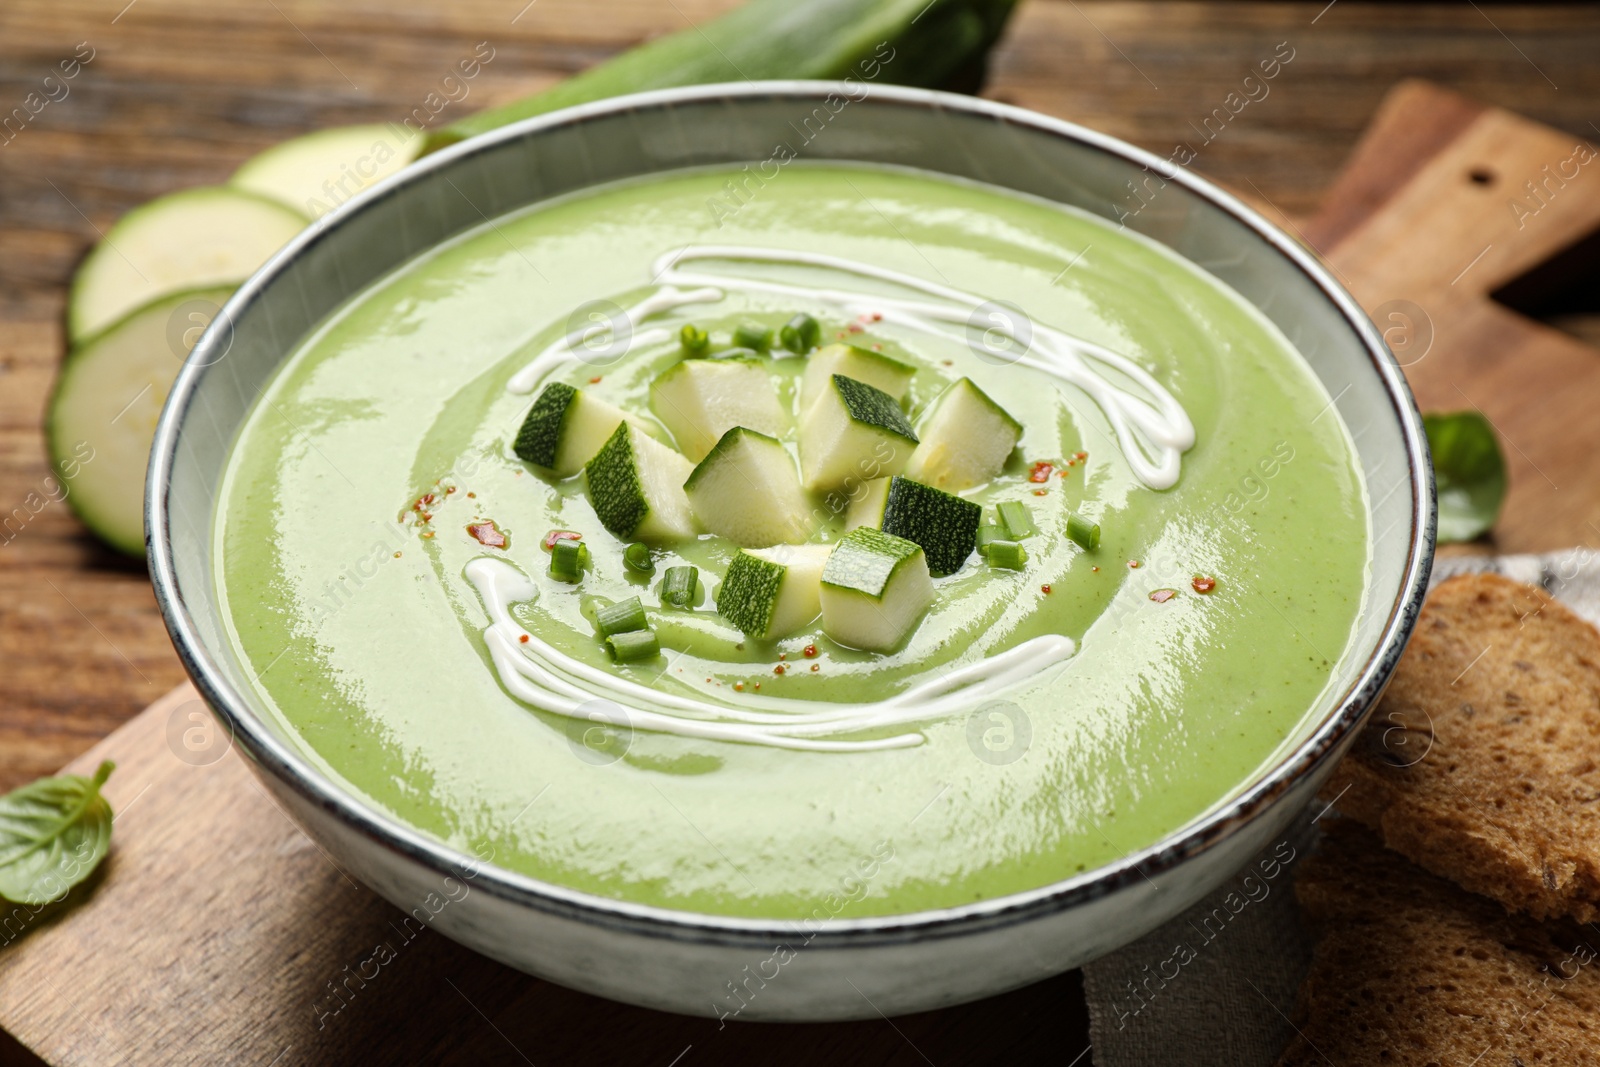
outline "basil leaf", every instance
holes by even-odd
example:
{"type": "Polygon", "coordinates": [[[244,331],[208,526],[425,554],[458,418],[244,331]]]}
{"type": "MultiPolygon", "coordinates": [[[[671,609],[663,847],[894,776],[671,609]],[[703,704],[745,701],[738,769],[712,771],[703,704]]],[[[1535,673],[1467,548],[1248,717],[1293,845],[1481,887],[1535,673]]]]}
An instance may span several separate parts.
{"type": "Polygon", "coordinates": [[[1506,467],[1494,430],[1487,418],[1477,411],[1424,414],[1424,428],[1429,441],[1436,478],[1438,502],[1438,542],[1460,542],[1473,540],[1490,530],[1499,514],[1507,489],[1506,467]]]}
{"type": "Polygon", "coordinates": [[[112,825],[112,810],[99,790],[114,768],[113,762],[102,762],[92,779],[74,775],[43,778],[0,797],[0,898],[27,905],[40,905],[61,899],[71,887],[86,879],[108,852],[112,825]]]}

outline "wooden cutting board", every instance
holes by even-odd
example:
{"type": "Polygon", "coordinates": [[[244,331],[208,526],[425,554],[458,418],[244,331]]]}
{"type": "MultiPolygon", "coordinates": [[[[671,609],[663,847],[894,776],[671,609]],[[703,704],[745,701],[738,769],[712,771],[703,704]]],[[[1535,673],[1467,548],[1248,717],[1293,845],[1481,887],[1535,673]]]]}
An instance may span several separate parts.
{"type": "MultiPolygon", "coordinates": [[[[275,806],[186,685],[166,696],[68,768],[84,774],[105,757],[119,763],[106,791],[117,813],[113,853],[94,878],[54,911],[0,913],[0,1025],[22,1044],[0,1048],[0,1063],[32,1061],[23,1046],[52,1064],[540,1063],[869,1063],[1073,1062],[1087,1048],[1080,982],[1075,973],[975,1005],[894,1020],[817,1026],[728,1026],[630,1008],[564,990],[506,969],[429,932],[406,941],[392,908],[352,881],[275,806]],[[367,961],[382,943],[397,957],[374,975],[367,961]]],[[[1574,157],[1575,139],[1421,83],[1405,83],[1390,95],[1317,216],[1294,231],[1321,252],[1391,335],[1425,408],[1479,407],[1506,438],[1513,491],[1495,542],[1501,552],[1564,543],[1600,544],[1600,465],[1589,457],[1600,441],[1600,351],[1501,307],[1489,295],[1600,227],[1600,158],[1535,201],[1523,186],[1574,157]]]]}

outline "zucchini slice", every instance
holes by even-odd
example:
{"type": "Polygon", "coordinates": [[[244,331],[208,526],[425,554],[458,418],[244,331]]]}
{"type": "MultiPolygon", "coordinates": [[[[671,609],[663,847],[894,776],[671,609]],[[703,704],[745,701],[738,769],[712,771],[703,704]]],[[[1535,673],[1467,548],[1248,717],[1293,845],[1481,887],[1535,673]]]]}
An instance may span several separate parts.
{"type": "Polygon", "coordinates": [[[584,467],[589,500],[605,528],[621,539],[654,542],[691,538],[696,534],[695,520],[682,486],[694,469],[683,456],[650,437],[633,424],[625,422],[617,426],[613,434],[584,467]]]}
{"type": "Polygon", "coordinates": [[[898,402],[903,400],[915,372],[914,367],[876,352],[846,344],[831,344],[820,349],[808,358],[800,389],[800,412],[806,412],[823,391],[833,374],[840,374],[875,387],[891,396],[898,402]]]}
{"type": "Polygon", "coordinates": [[[787,420],[778,401],[776,391],[764,360],[737,358],[718,359],[685,359],[664,372],[650,384],[650,404],[657,417],[672,435],[680,450],[695,463],[703,459],[727,431],[738,425],[772,437],[780,436],[787,420]]]}
{"type": "Polygon", "coordinates": [[[803,485],[808,489],[824,493],[902,471],[919,439],[892,396],[868,384],[835,373],[802,421],[800,432],[800,454],[803,485]]]}
{"type": "Polygon", "coordinates": [[[898,475],[867,483],[864,494],[853,503],[847,517],[847,527],[869,526],[919,544],[926,554],[928,570],[936,578],[957,572],[974,551],[982,512],[981,505],[898,475]]]}
{"type": "Polygon", "coordinates": [[[704,529],[745,547],[758,548],[784,543],[803,544],[812,528],[809,502],[798,480],[793,459],[779,440],[744,427],[731,428],[693,471],[683,487],[691,506],[704,529]]]}
{"type": "Polygon", "coordinates": [[[75,512],[96,534],[113,547],[134,556],[144,554],[144,503],[145,473],[156,423],[176,374],[202,329],[230,295],[231,288],[212,288],[173,294],[136,310],[67,356],[46,411],[46,439],[53,467],[75,512]]]}
{"type": "Polygon", "coordinates": [[[848,533],[837,543],[822,573],[820,599],[824,633],[840,644],[869,651],[887,652],[899,647],[919,623],[934,599],[934,589],[923,549],[915,543],[864,525],[848,533]]]}
{"type": "Polygon", "coordinates": [[[275,201],[313,220],[370,186],[397,172],[417,157],[423,142],[421,133],[397,124],[370,124],[325,129],[297,137],[264,150],[243,163],[228,181],[229,186],[275,201]]]}
{"type": "Polygon", "coordinates": [[[904,473],[913,480],[954,493],[985,483],[1000,473],[1022,434],[1022,425],[967,378],[961,378],[939,394],[919,423],[918,433],[921,442],[905,464],[904,473]]]}
{"type": "Polygon", "coordinates": [[[546,385],[534,402],[522,424],[512,447],[518,458],[564,478],[575,474],[600,451],[622,423],[627,422],[642,426],[633,416],[570,385],[554,381],[546,385]]]}
{"type": "Polygon", "coordinates": [[[123,216],[88,254],[74,276],[68,302],[67,325],[69,344],[76,346],[149,301],[186,290],[238,285],[307,224],[305,217],[274,201],[238,189],[218,186],[196,188],[163,196],[123,216]]]}
{"type": "Polygon", "coordinates": [[[820,611],[820,579],[832,550],[830,545],[796,545],[763,550],[741,550],[733,560],[718,590],[717,605],[720,614],[750,637],[758,639],[778,639],[792,634],[816,619],[820,611]]]}

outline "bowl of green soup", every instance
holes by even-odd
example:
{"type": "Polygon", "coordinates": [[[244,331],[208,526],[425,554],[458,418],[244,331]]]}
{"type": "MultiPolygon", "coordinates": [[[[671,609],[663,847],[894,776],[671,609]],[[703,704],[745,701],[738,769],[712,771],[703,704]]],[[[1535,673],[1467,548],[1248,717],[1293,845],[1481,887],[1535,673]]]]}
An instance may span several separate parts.
{"type": "Polygon", "coordinates": [[[726,1019],[841,1020],[929,1009],[1023,986],[1122,946],[1174,916],[1276,841],[1314,794],[1385,686],[1414,621],[1432,559],[1434,494],[1421,425],[1400,371],[1358,306],[1305,250],[1234,199],[1183,169],[1093,131],[983,100],[859,83],[764,83],[649,93],[535,118],[438,153],[326,215],[233,296],[180,372],[157,434],[147,491],[151,569],[169,629],[194,681],[270,791],[341,866],[422,924],[507,964],[568,986],[639,1005],[726,1019]]]}

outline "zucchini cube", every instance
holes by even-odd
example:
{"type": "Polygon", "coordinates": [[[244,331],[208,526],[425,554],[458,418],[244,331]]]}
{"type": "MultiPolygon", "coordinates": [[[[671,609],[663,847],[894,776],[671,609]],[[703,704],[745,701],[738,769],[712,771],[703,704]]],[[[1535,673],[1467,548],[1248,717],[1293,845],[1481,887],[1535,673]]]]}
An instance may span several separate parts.
{"type": "Polygon", "coordinates": [[[826,492],[902,471],[919,439],[894,398],[871,385],[835,373],[803,419],[800,431],[800,454],[803,486],[815,492],[826,492]]]}
{"type": "Polygon", "coordinates": [[[793,459],[779,440],[745,427],[735,427],[727,431],[707,456],[695,467],[683,488],[701,525],[711,533],[728,538],[743,547],[760,548],[782,543],[804,543],[812,529],[810,503],[800,484],[793,459]]]}
{"type": "Polygon", "coordinates": [[[692,465],[681,455],[642,432],[637,426],[624,422],[616,430],[584,468],[590,503],[605,528],[620,539],[655,542],[689,539],[698,532],[693,513],[682,486],[692,472],[692,465]]]}
{"type": "Polygon", "coordinates": [[[840,644],[869,651],[888,652],[900,646],[916,628],[934,599],[934,591],[923,548],[910,541],[864,525],[849,532],[835,545],[821,576],[821,607],[824,633],[840,644]]]}

